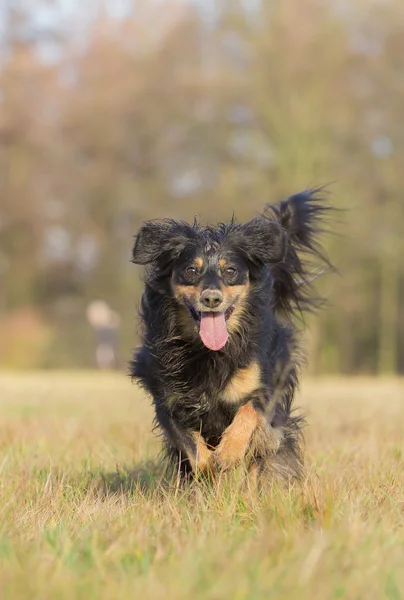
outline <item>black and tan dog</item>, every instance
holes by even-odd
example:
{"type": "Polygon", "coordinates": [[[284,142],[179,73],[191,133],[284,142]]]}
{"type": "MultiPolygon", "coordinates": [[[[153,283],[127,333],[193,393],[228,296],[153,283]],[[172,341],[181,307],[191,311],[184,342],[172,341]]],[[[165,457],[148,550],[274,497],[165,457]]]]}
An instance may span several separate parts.
{"type": "Polygon", "coordinates": [[[299,442],[302,418],[292,412],[293,396],[298,383],[298,371],[302,358],[297,349],[297,330],[291,321],[293,314],[317,307],[317,301],[312,295],[313,265],[305,259],[315,258],[327,268],[329,264],[317,242],[316,238],[329,207],[325,205],[318,190],[311,190],[295,195],[275,206],[267,206],[264,214],[244,224],[232,223],[209,227],[172,220],[154,220],[145,223],[137,234],[133,250],[133,263],[147,266],[141,314],[143,325],[143,342],[131,365],[131,374],[152,396],[156,413],[156,423],[163,433],[167,450],[179,473],[184,476],[207,471],[213,472],[243,462],[256,475],[295,477],[301,473],[302,460],[299,442]]]}

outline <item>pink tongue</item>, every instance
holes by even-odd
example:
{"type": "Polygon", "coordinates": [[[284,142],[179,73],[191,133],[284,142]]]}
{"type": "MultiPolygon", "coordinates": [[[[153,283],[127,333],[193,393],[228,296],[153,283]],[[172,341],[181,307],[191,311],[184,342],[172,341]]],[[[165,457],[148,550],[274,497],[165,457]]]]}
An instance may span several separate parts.
{"type": "Polygon", "coordinates": [[[200,331],[200,336],[205,346],[212,350],[220,350],[226,343],[228,339],[228,334],[226,324],[225,316],[224,312],[201,312],[200,331]]]}

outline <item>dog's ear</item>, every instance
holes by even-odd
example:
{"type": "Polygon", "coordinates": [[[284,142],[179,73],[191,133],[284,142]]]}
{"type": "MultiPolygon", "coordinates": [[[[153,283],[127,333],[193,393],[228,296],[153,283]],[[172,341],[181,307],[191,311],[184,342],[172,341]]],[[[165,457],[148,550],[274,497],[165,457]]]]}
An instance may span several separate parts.
{"type": "Polygon", "coordinates": [[[264,264],[270,266],[282,262],[286,254],[287,246],[287,236],[283,227],[275,221],[263,216],[257,217],[242,225],[240,232],[242,235],[241,245],[249,260],[255,264],[264,264]]]}
{"type": "Polygon", "coordinates": [[[146,265],[154,262],[163,257],[170,261],[180,254],[195,236],[195,232],[189,224],[169,219],[157,220],[158,219],[145,222],[136,235],[132,253],[132,262],[141,265],[146,265]]]}

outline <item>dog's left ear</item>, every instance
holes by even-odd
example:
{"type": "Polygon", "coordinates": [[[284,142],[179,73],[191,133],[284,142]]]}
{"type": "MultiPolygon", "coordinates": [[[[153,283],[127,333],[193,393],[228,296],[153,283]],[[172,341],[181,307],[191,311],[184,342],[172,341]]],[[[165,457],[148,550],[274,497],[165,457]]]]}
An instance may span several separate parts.
{"type": "Polygon", "coordinates": [[[136,235],[132,253],[132,262],[141,265],[146,265],[154,262],[163,257],[168,260],[172,260],[182,252],[193,237],[193,230],[191,226],[186,223],[168,219],[159,220],[157,219],[145,222],[136,235]]]}
{"type": "Polygon", "coordinates": [[[241,226],[242,240],[241,246],[251,261],[256,264],[263,264],[270,266],[282,262],[286,254],[287,246],[287,236],[283,227],[275,221],[265,217],[257,217],[241,226]]]}

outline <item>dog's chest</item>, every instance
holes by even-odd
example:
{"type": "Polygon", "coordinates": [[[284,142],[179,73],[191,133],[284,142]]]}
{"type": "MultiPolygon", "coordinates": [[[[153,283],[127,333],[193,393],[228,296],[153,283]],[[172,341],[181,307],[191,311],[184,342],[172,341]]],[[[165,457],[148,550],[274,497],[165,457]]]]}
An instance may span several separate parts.
{"type": "Polygon", "coordinates": [[[246,366],[234,368],[225,372],[211,367],[203,370],[185,372],[183,378],[179,378],[177,391],[171,394],[171,404],[180,404],[203,414],[219,405],[237,408],[250,396],[262,386],[261,369],[257,361],[252,361],[246,366]]]}
{"type": "Polygon", "coordinates": [[[237,405],[243,403],[243,401],[261,386],[261,370],[257,361],[252,361],[248,366],[235,369],[234,373],[228,378],[225,385],[221,391],[219,397],[221,402],[228,404],[237,405]]]}

